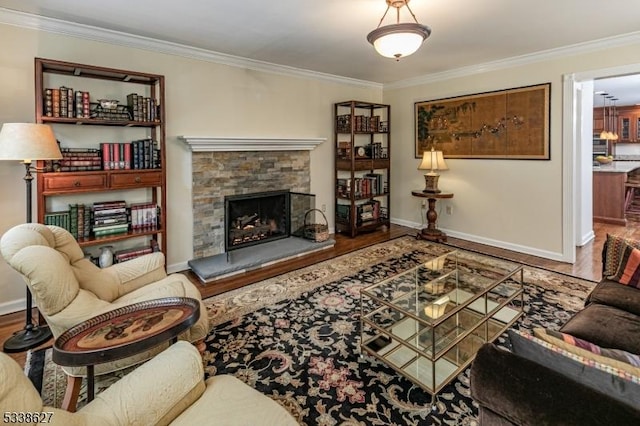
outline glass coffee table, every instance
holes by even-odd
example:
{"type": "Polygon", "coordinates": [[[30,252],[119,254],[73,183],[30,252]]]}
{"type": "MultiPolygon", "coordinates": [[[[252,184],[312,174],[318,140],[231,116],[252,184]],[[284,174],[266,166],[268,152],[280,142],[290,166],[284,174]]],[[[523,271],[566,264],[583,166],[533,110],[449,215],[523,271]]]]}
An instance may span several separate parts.
{"type": "Polygon", "coordinates": [[[368,354],[378,359],[431,394],[435,401],[435,395],[470,364],[481,345],[494,340],[523,314],[523,268],[520,264],[464,251],[453,250],[409,270],[362,289],[361,294],[361,349],[363,354],[368,354]]]}

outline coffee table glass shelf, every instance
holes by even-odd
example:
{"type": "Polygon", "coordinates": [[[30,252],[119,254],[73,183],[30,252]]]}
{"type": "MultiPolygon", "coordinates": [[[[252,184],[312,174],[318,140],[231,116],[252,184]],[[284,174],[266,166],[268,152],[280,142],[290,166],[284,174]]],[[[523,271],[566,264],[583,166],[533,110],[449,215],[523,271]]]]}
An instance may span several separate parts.
{"type": "Polygon", "coordinates": [[[367,287],[361,290],[361,350],[386,364],[434,396],[447,384],[470,364],[480,346],[495,339],[523,314],[523,265],[471,253],[454,250],[441,255],[409,270],[367,287]]]}

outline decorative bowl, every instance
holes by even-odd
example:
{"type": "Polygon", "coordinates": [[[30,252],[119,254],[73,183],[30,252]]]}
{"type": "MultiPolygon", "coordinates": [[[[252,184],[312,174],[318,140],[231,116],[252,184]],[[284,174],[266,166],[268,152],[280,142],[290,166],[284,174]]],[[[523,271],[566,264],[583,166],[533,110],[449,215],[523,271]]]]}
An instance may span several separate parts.
{"type": "Polygon", "coordinates": [[[100,103],[100,104],[102,108],[109,109],[114,109],[118,107],[119,101],[117,100],[113,100],[101,99],[97,101],[100,103]]]}
{"type": "Polygon", "coordinates": [[[600,164],[610,164],[613,160],[612,158],[604,157],[596,157],[596,161],[600,164]]]}

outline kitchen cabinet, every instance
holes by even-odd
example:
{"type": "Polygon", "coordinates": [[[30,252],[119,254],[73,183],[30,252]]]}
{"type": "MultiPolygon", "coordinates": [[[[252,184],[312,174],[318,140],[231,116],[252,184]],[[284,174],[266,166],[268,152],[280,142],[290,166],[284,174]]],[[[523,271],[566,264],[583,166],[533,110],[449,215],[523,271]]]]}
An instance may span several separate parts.
{"type": "Polygon", "coordinates": [[[640,109],[635,107],[633,108],[620,108],[618,116],[618,129],[617,129],[619,136],[618,143],[635,143],[640,142],[640,109]]]}

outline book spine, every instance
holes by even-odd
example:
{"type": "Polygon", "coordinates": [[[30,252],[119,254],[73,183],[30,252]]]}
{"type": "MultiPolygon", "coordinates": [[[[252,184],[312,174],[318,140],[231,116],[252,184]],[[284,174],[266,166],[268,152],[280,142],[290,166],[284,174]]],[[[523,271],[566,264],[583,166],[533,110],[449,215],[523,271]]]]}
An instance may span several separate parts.
{"type": "Polygon", "coordinates": [[[116,200],[112,201],[98,202],[93,203],[93,208],[97,209],[104,208],[125,207],[126,207],[126,202],[123,200],[116,200]]]}
{"type": "Polygon", "coordinates": [[[74,102],[74,91],[72,88],[68,88],[67,95],[67,104],[66,117],[71,118],[75,117],[74,116],[75,103],[74,102]]]}
{"type": "Polygon", "coordinates": [[[59,117],[67,117],[67,112],[68,92],[68,88],[62,85],[59,89],[59,117]]]}
{"type": "Polygon", "coordinates": [[[55,88],[50,90],[52,90],[52,111],[53,117],[60,117],[60,89],[55,88]]]}
{"type": "Polygon", "coordinates": [[[131,143],[123,143],[123,151],[124,165],[124,169],[131,169],[132,145],[131,143]]]}
{"type": "Polygon", "coordinates": [[[53,100],[52,89],[47,87],[44,91],[44,115],[48,117],[52,117],[53,115],[53,100]]]}
{"type": "Polygon", "coordinates": [[[82,91],[82,104],[83,118],[90,118],[90,93],[86,91],[82,91]]]}
{"type": "Polygon", "coordinates": [[[112,169],[117,170],[121,168],[120,165],[120,154],[119,143],[112,143],[111,146],[112,160],[112,169]]]}
{"type": "Polygon", "coordinates": [[[110,170],[110,166],[109,147],[109,143],[103,143],[100,143],[100,145],[102,153],[102,157],[103,169],[106,170],[110,170]]]}
{"type": "Polygon", "coordinates": [[[95,229],[94,227],[94,235],[97,236],[104,236],[123,233],[127,232],[128,229],[125,227],[117,229],[109,229],[105,230],[95,229]]]}
{"type": "Polygon", "coordinates": [[[117,208],[109,208],[99,209],[93,208],[94,216],[104,215],[108,215],[118,213],[126,213],[126,208],[124,207],[121,207],[117,208]]]}

